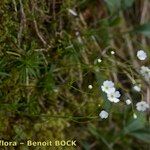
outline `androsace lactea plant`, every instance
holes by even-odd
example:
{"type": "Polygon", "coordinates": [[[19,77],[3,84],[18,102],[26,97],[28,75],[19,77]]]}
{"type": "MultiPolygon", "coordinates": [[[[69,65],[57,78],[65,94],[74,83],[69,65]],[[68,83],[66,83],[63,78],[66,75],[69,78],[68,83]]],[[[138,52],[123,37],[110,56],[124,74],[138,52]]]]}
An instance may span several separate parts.
{"type": "MultiPolygon", "coordinates": [[[[113,81],[109,80],[105,80],[101,86],[101,90],[106,93],[107,97],[107,101],[108,100],[111,102],[116,103],[120,102],[120,99],[121,95],[119,91],[115,89],[115,83],[113,81]]],[[[139,70],[139,71],[141,75],[149,85],[150,77],[150,68],[146,66],[141,66],[139,70]]],[[[149,108],[149,103],[143,100],[139,100],[139,102],[137,102],[135,106],[136,106],[136,110],[140,112],[142,112],[147,111],[150,107],[149,108]]],[[[147,55],[145,51],[141,50],[140,49],[137,53],[137,58],[142,61],[146,59],[147,57],[147,55]]],[[[100,118],[104,119],[108,118],[109,114],[107,111],[103,110],[99,113],[100,118]]],[[[137,92],[141,92],[141,85],[136,83],[134,83],[133,89],[137,92]]],[[[134,104],[131,99],[130,100],[129,98],[125,100],[125,103],[128,105],[132,105],[134,108],[133,104],[134,104]]],[[[137,116],[133,111],[133,118],[136,119],[137,117],[137,116]]]]}

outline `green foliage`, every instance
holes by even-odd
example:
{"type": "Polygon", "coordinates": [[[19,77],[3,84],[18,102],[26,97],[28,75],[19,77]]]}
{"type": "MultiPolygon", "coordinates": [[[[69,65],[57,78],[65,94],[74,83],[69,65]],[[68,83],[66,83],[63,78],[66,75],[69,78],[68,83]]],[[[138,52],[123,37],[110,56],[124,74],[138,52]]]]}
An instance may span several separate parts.
{"type": "Polygon", "coordinates": [[[132,6],[134,2],[134,0],[129,0],[131,1],[127,0],[105,0],[105,1],[107,4],[110,12],[112,13],[116,13],[121,10],[124,10],[132,6]]]}
{"type": "Polygon", "coordinates": [[[144,35],[145,36],[150,37],[150,23],[148,23],[150,22],[146,23],[135,28],[134,32],[136,32],[144,35]]]}

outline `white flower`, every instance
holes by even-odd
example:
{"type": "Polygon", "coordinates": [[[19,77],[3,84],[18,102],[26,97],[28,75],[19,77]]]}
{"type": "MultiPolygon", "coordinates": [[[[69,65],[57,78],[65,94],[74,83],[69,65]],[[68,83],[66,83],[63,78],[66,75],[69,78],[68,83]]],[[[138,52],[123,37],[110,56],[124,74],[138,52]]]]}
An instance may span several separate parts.
{"type": "Polygon", "coordinates": [[[53,91],[56,93],[58,93],[58,89],[56,87],[53,91]]]}
{"type": "Polygon", "coordinates": [[[108,112],[107,112],[103,110],[102,110],[99,115],[102,119],[104,119],[108,118],[109,115],[108,112]]]}
{"type": "Polygon", "coordinates": [[[88,85],[88,88],[91,89],[94,87],[92,85],[88,85]]]}
{"type": "Polygon", "coordinates": [[[135,91],[140,92],[141,91],[141,87],[137,85],[136,84],[133,88],[135,91]]]}
{"type": "Polygon", "coordinates": [[[144,101],[140,101],[142,102],[138,102],[136,105],[136,109],[139,111],[143,111],[142,112],[146,111],[149,107],[149,105],[144,101]]]}
{"type": "Polygon", "coordinates": [[[102,62],[102,59],[99,58],[94,60],[94,64],[97,64],[102,62]]]}
{"type": "Polygon", "coordinates": [[[135,119],[137,119],[137,116],[134,112],[133,117],[135,119]]]}
{"type": "Polygon", "coordinates": [[[127,99],[126,102],[127,105],[130,105],[132,103],[130,99],[127,99]]]}
{"type": "Polygon", "coordinates": [[[75,33],[76,36],[79,36],[80,34],[79,30],[78,32],[77,30],[75,33]]]}
{"type": "Polygon", "coordinates": [[[150,79],[150,69],[148,67],[144,66],[142,66],[140,70],[141,75],[145,78],[145,80],[149,81],[150,79]]]}
{"type": "Polygon", "coordinates": [[[107,95],[109,101],[116,103],[120,101],[119,99],[121,95],[119,91],[116,91],[107,95]]]}
{"type": "Polygon", "coordinates": [[[139,60],[145,60],[147,58],[147,54],[142,50],[140,50],[137,52],[137,56],[139,60]]]}
{"type": "Polygon", "coordinates": [[[113,51],[111,51],[111,54],[114,55],[116,53],[113,51]]]}
{"type": "Polygon", "coordinates": [[[77,16],[77,14],[74,10],[70,9],[68,9],[69,13],[73,15],[73,16],[77,16]]]}
{"type": "Polygon", "coordinates": [[[115,86],[114,88],[114,83],[112,81],[106,80],[105,82],[104,80],[102,87],[101,85],[102,91],[103,91],[107,93],[107,97],[109,101],[116,103],[120,101],[119,98],[121,96],[119,91],[116,91],[115,86]]]}
{"type": "Polygon", "coordinates": [[[102,91],[106,92],[108,95],[108,93],[112,93],[115,92],[114,83],[111,81],[105,80],[107,81],[104,81],[102,86],[101,87],[102,91]]]}
{"type": "Polygon", "coordinates": [[[100,63],[103,61],[101,59],[97,59],[97,62],[100,63]]]}

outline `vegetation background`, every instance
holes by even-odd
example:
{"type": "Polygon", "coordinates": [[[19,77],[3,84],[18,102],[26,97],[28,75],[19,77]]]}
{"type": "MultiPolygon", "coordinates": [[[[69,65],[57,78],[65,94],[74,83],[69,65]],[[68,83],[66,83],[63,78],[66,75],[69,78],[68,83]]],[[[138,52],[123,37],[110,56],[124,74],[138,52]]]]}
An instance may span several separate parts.
{"type": "Polygon", "coordinates": [[[150,58],[150,19],[150,0],[1,0],[0,3],[0,139],[10,141],[14,140],[19,142],[31,139],[36,141],[53,140],[76,140],[78,147],[29,147],[22,145],[16,147],[0,148],[10,150],[17,149],[26,150],[31,149],[40,150],[54,149],[103,150],[150,150],[150,138],[149,113],[138,113],[134,107],[125,105],[125,99],[130,96],[134,104],[144,98],[150,99],[148,95],[149,84],[144,81],[139,74],[136,69],[143,64],[149,65],[149,61],[139,62],[136,57],[137,50],[144,49],[150,58]],[[100,87],[104,80],[113,80],[118,88],[122,92],[121,102],[115,104],[109,103],[105,95],[101,92],[100,87]],[[104,109],[109,112],[109,118],[105,120],[101,120],[99,116],[99,112],[104,109]],[[139,82],[142,86],[142,93],[137,93],[132,90],[132,85],[139,82]],[[133,113],[137,113],[138,119],[133,119],[133,113]],[[102,59],[102,63],[97,63],[97,59],[102,59]],[[92,89],[88,89],[88,85],[93,85],[92,89]],[[115,51],[115,55],[111,55],[111,51],[115,51]]]}

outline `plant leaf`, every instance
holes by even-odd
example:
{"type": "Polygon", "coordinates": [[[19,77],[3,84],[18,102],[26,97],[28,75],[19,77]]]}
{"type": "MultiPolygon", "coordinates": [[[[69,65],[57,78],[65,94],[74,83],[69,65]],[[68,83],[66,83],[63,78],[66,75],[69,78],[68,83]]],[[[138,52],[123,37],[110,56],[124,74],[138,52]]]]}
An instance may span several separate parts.
{"type": "Polygon", "coordinates": [[[135,136],[134,137],[139,139],[145,142],[150,143],[150,130],[139,130],[135,132],[133,132],[129,135],[135,136]]]}
{"type": "Polygon", "coordinates": [[[106,3],[110,12],[113,13],[118,12],[118,10],[124,10],[132,6],[134,2],[134,0],[105,0],[106,3]]]}
{"type": "Polygon", "coordinates": [[[134,31],[134,32],[142,34],[148,37],[150,37],[150,22],[149,22],[147,23],[146,23],[135,28],[134,31]]]}
{"type": "Polygon", "coordinates": [[[128,134],[135,131],[142,129],[145,127],[145,123],[146,121],[144,116],[143,118],[143,115],[139,116],[137,117],[139,118],[131,120],[124,129],[124,133],[127,134],[128,134]]]}

